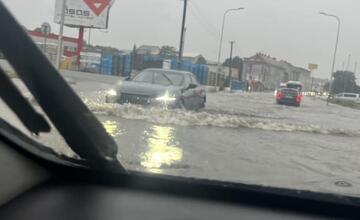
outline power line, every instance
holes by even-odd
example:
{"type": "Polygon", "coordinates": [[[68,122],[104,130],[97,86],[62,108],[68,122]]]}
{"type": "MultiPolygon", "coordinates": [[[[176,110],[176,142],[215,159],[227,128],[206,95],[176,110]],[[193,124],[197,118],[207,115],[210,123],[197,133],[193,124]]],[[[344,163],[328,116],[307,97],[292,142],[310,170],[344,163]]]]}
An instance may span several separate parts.
{"type": "Polygon", "coordinates": [[[201,18],[203,18],[204,21],[208,27],[211,27],[209,28],[213,30],[218,34],[216,35],[220,35],[220,31],[218,27],[211,22],[208,18],[208,17],[203,14],[202,11],[196,2],[197,1],[191,0],[190,2],[192,6],[193,6],[197,13],[198,14],[199,14],[201,18]]]}
{"type": "Polygon", "coordinates": [[[212,30],[202,22],[200,18],[190,9],[192,8],[189,8],[190,15],[192,16],[202,28],[205,31],[211,36],[217,39],[218,38],[218,34],[212,30]]]}

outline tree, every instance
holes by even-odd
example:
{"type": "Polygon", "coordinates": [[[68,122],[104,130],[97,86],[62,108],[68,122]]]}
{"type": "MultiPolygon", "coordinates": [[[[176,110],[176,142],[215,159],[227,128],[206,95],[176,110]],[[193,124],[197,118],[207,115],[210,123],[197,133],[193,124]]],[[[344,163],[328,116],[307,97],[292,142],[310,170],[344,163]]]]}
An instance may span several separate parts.
{"type": "Polygon", "coordinates": [[[160,55],[165,57],[166,58],[173,58],[177,56],[177,51],[175,47],[164,45],[166,46],[162,46],[160,50],[160,55]]]}
{"type": "Polygon", "coordinates": [[[136,54],[137,48],[136,44],[134,44],[132,52],[134,56],[136,54]]]}
{"type": "Polygon", "coordinates": [[[356,84],[356,80],[355,75],[353,72],[347,71],[338,71],[333,74],[334,80],[331,87],[331,92],[335,94],[342,93],[342,92],[355,93],[359,91],[359,89],[357,85],[356,84]]]}
{"type": "Polygon", "coordinates": [[[207,63],[206,59],[202,56],[199,56],[195,63],[197,64],[201,64],[206,65],[207,63]]]}
{"type": "Polygon", "coordinates": [[[232,68],[234,68],[238,69],[238,77],[240,81],[242,78],[243,61],[239,56],[235,56],[232,60],[232,62],[230,62],[230,58],[226,59],[224,63],[223,62],[223,66],[230,67],[230,64],[232,68]]]}
{"type": "Polygon", "coordinates": [[[328,92],[329,90],[329,82],[326,82],[323,87],[323,90],[328,92]]]}

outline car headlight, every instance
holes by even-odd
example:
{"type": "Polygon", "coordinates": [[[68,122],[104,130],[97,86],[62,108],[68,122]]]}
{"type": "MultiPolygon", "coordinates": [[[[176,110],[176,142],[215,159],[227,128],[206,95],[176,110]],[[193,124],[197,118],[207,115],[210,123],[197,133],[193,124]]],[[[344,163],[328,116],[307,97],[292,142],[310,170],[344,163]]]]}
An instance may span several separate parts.
{"type": "Polygon", "coordinates": [[[168,102],[175,101],[176,99],[175,95],[171,94],[168,92],[166,92],[163,96],[157,97],[156,100],[159,101],[168,102]]]}
{"type": "Polygon", "coordinates": [[[112,96],[117,96],[117,92],[113,89],[112,89],[108,91],[107,94],[107,95],[112,96]]]}

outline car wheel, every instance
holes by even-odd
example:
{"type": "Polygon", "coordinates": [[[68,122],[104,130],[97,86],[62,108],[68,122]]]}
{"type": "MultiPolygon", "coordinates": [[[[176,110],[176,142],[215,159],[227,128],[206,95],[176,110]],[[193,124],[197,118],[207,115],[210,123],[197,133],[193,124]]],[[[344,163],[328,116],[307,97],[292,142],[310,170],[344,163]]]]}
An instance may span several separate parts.
{"type": "Polygon", "coordinates": [[[202,102],[200,106],[200,108],[205,108],[205,107],[206,103],[205,105],[206,101],[206,97],[205,97],[202,102]]]}
{"type": "Polygon", "coordinates": [[[178,105],[180,109],[184,110],[188,109],[185,107],[185,103],[183,99],[180,100],[178,105]]]}

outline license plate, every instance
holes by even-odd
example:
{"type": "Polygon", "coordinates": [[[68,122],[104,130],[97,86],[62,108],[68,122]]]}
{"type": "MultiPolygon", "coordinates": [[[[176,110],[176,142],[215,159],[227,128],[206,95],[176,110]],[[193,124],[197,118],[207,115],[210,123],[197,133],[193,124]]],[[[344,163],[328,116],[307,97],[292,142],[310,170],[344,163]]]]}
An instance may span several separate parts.
{"type": "Polygon", "coordinates": [[[291,95],[286,95],[285,98],[293,98],[293,96],[291,95]]]}

